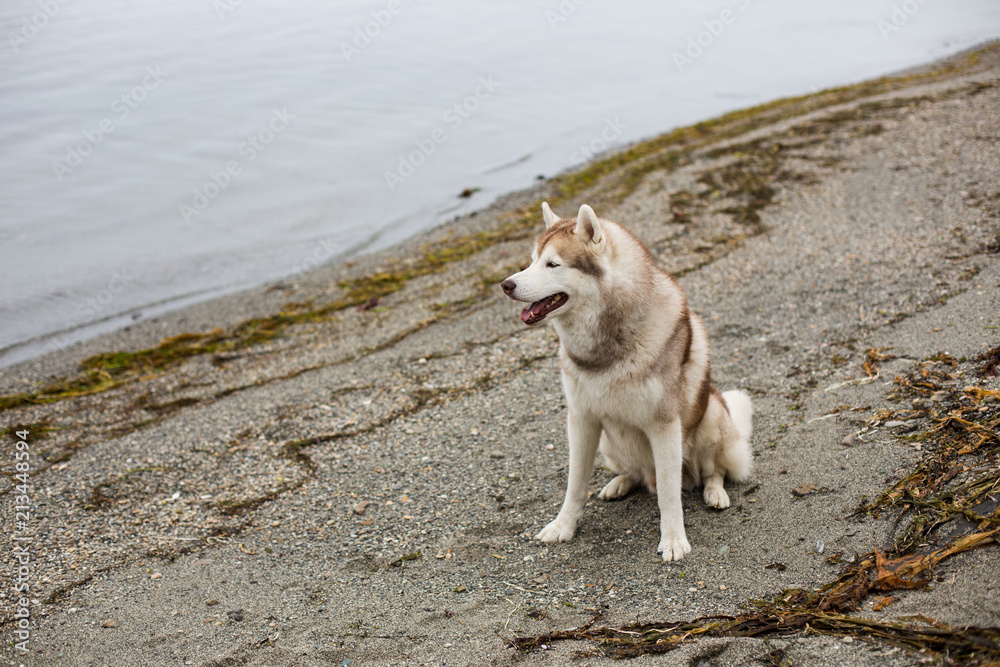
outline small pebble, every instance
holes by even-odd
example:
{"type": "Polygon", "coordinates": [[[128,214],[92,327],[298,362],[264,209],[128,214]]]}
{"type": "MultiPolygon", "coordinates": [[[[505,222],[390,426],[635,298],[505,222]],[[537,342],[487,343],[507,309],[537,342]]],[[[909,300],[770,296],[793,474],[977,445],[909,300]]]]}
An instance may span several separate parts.
{"type": "Polygon", "coordinates": [[[842,642],[845,643],[852,643],[854,642],[854,638],[849,636],[847,636],[842,638],[842,642]]]}
{"type": "Polygon", "coordinates": [[[103,628],[115,628],[119,627],[119,622],[110,619],[103,622],[102,625],[103,628]]]}
{"type": "Polygon", "coordinates": [[[494,450],[489,453],[489,457],[493,459],[501,459],[505,458],[504,452],[498,450],[494,450]]]}
{"type": "Polygon", "coordinates": [[[361,501],[353,507],[353,512],[359,515],[363,514],[368,506],[370,505],[370,501],[361,501]]]}
{"type": "Polygon", "coordinates": [[[157,572],[152,574],[150,578],[154,580],[157,580],[162,578],[163,577],[162,573],[157,572]]]}
{"type": "Polygon", "coordinates": [[[854,433],[851,433],[845,436],[841,442],[842,446],[853,446],[856,436],[854,433]]]}
{"type": "Polygon", "coordinates": [[[823,540],[818,540],[817,544],[816,545],[816,553],[818,554],[822,554],[824,550],[824,545],[825,547],[823,540]]]}
{"type": "Polygon", "coordinates": [[[721,545],[718,549],[718,553],[721,555],[727,554],[730,550],[730,549],[729,545],[721,545]]]}
{"type": "Polygon", "coordinates": [[[216,599],[210,599],[206,601],[206,605],[209,606],[213,606],[217,605],[221,602],[220,601],[216,599]]]}

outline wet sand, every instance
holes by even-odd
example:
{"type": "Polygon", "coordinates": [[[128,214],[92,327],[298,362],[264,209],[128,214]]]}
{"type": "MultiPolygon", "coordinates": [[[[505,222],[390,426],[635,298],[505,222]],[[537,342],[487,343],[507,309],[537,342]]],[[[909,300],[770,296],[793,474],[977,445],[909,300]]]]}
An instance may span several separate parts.
{"type": "MultiPolygon", "coordinates": [[[[1000,336],[1000,50],[994,45],[901,76],[757,107],[634,145],[382,253],[186,309],[2,371],[5,470],[15,470],[16,432],[26,432],[31,475],[24,495],[9,476],[0,509],[6,535],[30,538],[28,656],[5,644],[5,659],[32,665],[565,664],[576,650],[589,652],[580,665],[611,662],[592,641],[558,642],[525,654],[512,647],[514,639],[595,623],[608,626],[746,612],[752,602],[794,588],[812,591],[836,579],[851,557],[889,548],[905,533],[909,518],[894,510],[853,514],[934,454],[933,441],[911,437],[938,427],[945,407],[988,425],[1000,408],[989,394],[1000,382],[984,370],[1000,336]],[[656,498],[640,492],[612,504],[591,499],[574,541],[550,547],[529,539],[559,510],[566,476],[565,410],[555,357],[558,341],[547,327],[526,329],[495,283],[527,263],[532,238],[541,228],[540,200],[567,217],[583,203],[635,230],[679,281],[710,329],[716,385],[747,390],[755,400],[755,471],[748,484],[728,485],[733,507],[711,512],[694,492],[683,497],[692,554],[677,564],[659,562],[656,498]],[[17,517],[18,494],[29,496],[29,518],[17,517]],[[937,387],[925,396],[911,386],[925,380],[937,387]]],[[[990,540],[938,563],[930,587],[866,595],[854,615],[886,622],[921,614],[955,626],[999,627],[997,546],[990,540]],[[876,612],[872,603],[891,594],[899,598],[876,612]]],[[[691,641],[652,660],[668,664],[746,664],[775,650],[795,664],[917,664],[921,657],[880,640],[795,632],[691,641]]],[[[995,445],[988,437],[981,449],[964,455],[951,485],[996,470],[995,445]]],[[[5,632],[13,641],[17,598],[8,587],[3,610],[5,632]]],[[[591,486],[595,494],[611,473],[597,469],[591,486]]],[[[929,536],[928,547],[949,542],[942,531],[929,536]]]]}

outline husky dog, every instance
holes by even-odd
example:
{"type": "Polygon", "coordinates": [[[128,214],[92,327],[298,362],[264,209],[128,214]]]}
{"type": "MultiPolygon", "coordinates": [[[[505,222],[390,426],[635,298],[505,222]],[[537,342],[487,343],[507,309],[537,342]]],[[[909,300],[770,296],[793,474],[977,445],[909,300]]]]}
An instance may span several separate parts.
{"type": "Polygon", "coordinates": [[[559,361],[568,407],[569,470],[566,497],[557,517],[535,536],[546,543],[571,540],[585,505],[597,450],[601,452],[609,468],[617,474],[598,495],[604,500],[620,499],[642,483],[657,495],[660,517],[659,552],[664,561],[681,560],[690,550],[683,522],[681,491],[703,484],[705,504],[722,510],[730,505],[723,478],[744,481],[753,465],[750,445],[752,408],[749,396],[736,390],[722,394],[711,384],[708,340],[703,321],[690,311],[681,287],[660,267],[646,247],[631,232],[616,223],[598,218],[591,207],[582,205],[575,220],[558,218],[545,202],[542,207],[546,230],[536,241],[530,267],[503,280],[500,287],[511,300],[531,303],[521,313],[521,321],[533,326],[549,318],[560,338],[559,361]]]}

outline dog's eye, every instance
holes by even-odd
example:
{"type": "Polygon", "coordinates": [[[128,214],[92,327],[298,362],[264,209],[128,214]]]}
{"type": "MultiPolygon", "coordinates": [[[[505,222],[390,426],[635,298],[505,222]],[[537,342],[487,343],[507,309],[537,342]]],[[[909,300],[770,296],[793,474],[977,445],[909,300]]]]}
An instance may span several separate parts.
{"type": "Polygon", "coordinates": [[[556,268],[560,266],[559,264],[550,261],[550,262],[547,263],[547,268],[556,268]]]}

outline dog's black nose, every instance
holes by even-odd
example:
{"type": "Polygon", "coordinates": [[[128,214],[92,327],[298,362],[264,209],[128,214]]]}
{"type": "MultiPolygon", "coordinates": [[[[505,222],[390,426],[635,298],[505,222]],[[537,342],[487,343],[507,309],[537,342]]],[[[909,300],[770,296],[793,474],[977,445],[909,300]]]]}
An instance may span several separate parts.
{"type": "Polygon", "coordinates": [[[501,286],[505,293],[505,294],[510,295],[516,288],[516,283],[509,279],[502,281],[501,286]]]}

